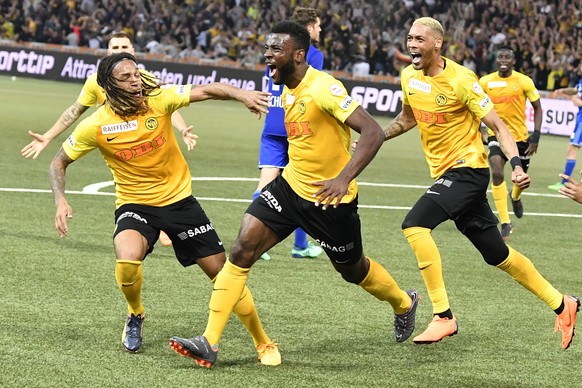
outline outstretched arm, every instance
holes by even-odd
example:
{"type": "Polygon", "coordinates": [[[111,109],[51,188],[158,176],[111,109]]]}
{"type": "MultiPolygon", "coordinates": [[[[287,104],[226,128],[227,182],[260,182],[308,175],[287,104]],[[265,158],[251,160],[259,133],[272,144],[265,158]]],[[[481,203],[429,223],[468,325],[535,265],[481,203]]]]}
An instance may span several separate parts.
{"type": "Polygon", "coordinates": [[[72,218],[74,212],[68,203],[65,196],[65,182],[66,170],[69,164],[73,162],[64,151],[62,147],[60,149],[51,162],[49,170],[49,177],[51,189],[53,193],[55,205],[56,205],[55,224],[57,231],[61,237],[65,237],[68,233],[67,218],[72,218]]]}
{"type": "Polygon", "coordinates": [[[21,155],[27,158],[31,157],[34,159],[45,149],[52,140],[72,125],[89,107],[81,104],[77,101],[65,110],[49,130],[48,130],[42,135],[28,130],[28,134],[34,139],[21,150],[21,155]]]}
{"type": "Polygon", "coordinates": [[[259,118],[268,112],[269,100],[270,93],[254,91],[248,91],[226,84],[215,82],[213,83],[195,86],[193,84],[190,95],[190,102],[196,102],[210,99],[223,100],[237,100],[241,102],[252,112],[256,114],[259,118]]]}
{"type": "Polygon", "coordinates": [[[171,119],[173,127],[180,131],[182,138],[184,142],[187,146],[188,151],[192,150],[196,145],[198,136],[192,133],[193,126],[188,126],[185,121],[183,117],[177,110],[172,113],[171,119]]]}

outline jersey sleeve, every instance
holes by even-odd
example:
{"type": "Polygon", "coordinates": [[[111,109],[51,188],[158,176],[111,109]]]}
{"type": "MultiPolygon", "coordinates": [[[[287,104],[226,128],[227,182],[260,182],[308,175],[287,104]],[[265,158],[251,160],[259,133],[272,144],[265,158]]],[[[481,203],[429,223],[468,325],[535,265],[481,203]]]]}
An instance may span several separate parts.
{"type": "Polygon", "coordinates": [[[541,97],[533,81],[530,77],[526,76],[524,76],[520,78],[523,86],[524,92],[529,101],[532,102],[538,101],[541,97]]]}
{"type": "Polygon", "coordinates": [[[90,116],[79,123],[71,135],[63,142],[62,147],[65,152],[72,160],[76,160],[80,158],[93,150],[97,147],[96,138],[96,127],[90,123],[94,122],[91,120],[92,116],[90,116]]]}
{"type": "Polygon", "coordinates": [[[339,81],[332,77],[326,78],[321,81],[315,87],[318,92],[316,97],[314,100],[321,110],[328,113],[343,123],[356,109],[360,104],[349,95],[343,84],[339,81]]]}
{"type": "Polygon", "coordinates": [[[92,75],[87,78],[79,95],[77,100],[81,105],[89,107],[97,105],[99,103],[98,99],[97,90],[99,87],[96,80],[96,75],[92,75]]]}
{"type": "Polygon", "coordinates": [[[182,107],[189,106],[190,102],[190,92],[192,88],[192,85],[163,85],[161,88],[160,98],[150,99],[150,102],[156,105],[161,110],[168,113],[172,113],[182,107]]]}
{"type": "Polygon", "coordinates": [[[458,97],[475,115],[481,119],[491,111],[495,107],[488,95],[484,91],[476,77],[473,73],[463,73],[457,78],[455,85],[455,91],[458,97]]]}

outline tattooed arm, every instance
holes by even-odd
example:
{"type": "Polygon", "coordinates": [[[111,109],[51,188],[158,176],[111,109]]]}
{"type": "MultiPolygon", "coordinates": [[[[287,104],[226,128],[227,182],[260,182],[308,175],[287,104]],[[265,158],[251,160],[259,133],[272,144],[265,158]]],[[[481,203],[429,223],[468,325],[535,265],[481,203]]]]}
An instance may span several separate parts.
{"type": "Polygon", "coordinates": [[[414,127],[417,123],[412,110],[410,106],[403,104],[402,111],[391,121],[387,125],[383,130],[385,137],[385,141],[391,139],[400,135],[408,131],[414,127]]]}
{"type": "Polygon", "coordinates": [[[50,186],[53,193],[55,204],[57,208],[55,218],[55,227],[61,237],[65,237],[68,233],[67,218],[72,218],[74,212],[68,203],[65,196],[65,179],[67,166],[74,161],[65,153],[62,147],[59,151],[55,156],[50,164],[49,173],[50,186]]]}
{"type": "Polygon", "coordinates": [[[49,130],[48,130],[42,135],[28,130],[28,134],[34,139],[21,150],[21,155],[27,158],[32,156],[34,160],[53,139],[64,131],[74,123],[89,107],[81,104],[77,101],[65,110],[49,130]]]}

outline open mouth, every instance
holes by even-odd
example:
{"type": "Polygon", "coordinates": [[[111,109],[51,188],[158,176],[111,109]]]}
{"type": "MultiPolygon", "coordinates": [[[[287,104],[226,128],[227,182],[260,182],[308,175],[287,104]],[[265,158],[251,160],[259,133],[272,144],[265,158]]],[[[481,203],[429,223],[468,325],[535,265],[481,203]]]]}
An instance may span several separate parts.
{"type": "Polygon", "coordinates": [[[410,53],[411,59],[412,57],[412,62],[413,64],[417,64],[421,61],[422,55],[418,53],[410,53]]]}
{"type": "Polygon", "coordinates": [[[277,73],[277,67],[275,65],[271,64],[267,64],[267,65],[269,69],[269,75],[272,79],[277,73]]]}

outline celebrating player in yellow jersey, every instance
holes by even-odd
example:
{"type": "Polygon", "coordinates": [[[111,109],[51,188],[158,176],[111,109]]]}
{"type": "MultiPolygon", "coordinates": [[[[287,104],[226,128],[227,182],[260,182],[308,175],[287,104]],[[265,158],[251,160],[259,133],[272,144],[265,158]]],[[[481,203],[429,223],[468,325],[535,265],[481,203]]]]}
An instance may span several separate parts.
{"type": "Polygon", "coordinates": [[[479,129],[481,120],[493,131],[512,167],[512,182],[523,190],[529,186],[530,178],[523,170],[515,141],[510,132],[493,108],[493,103],[481,87],[475,74],[466,68],[440,55],[444,34],[442,25],[435,19],[425,17],[415,20],[407,36],[407,48],[412,58],[412,64],[403,70],[401,78],[403,109],[384,129],[386,140],[396,137],[418,125],[423,148],[434,182],[416,203],[406,216],[402,225],[403,231],[415,255],[433,306],[433,319],[425,331],[412,340],[420,344],[437,342],[445,337],[455,335],[458,330],[457,320],[451,311],[442,273],[441,256],[430,232],[445,220],[453,220],[459,231],[465,235],[478,250],[486,262],[506,272],[550,307],[557,315],[557,325],[562,331],[562,347],[568,348],[573,338],[576,316],[580,303],[579,298],[561,294],[540,274],[528,258],[505,244],[497,228],[498,221],[488,203],[486,194],[490,173],[479,129]]]}
{"type": "Polygon", "coordinates": [[[347,92],[343,85],[329,74],[315,69],[307,64],[306,57],[310,44],[310,37],[306,28],[294,22],[284,21],[274,26],[265,43],[265,56],[274,84],[285,85],[282,96],[289,147],[289,163],[285,166],[282,174],[266,185],[259,197],[252,202],[243,218],[238,237],[232,247],[230,258],[218,275],[210,302],[210,315],[204,334],[190,339],[175,337],[170,338],[171,347],[177,352],[194,358],[199,365],[210,367],[217,360],[218,344],[234,305],[240,297],[252,266],[263,253],[284,239],[298,227],[302,228],[320,244],[336,269],[347,282],[357,284],[378,299],[389,303],[394,312],[394,334],[396,341],[401,342],[407,339],[413,331],[418,297],[416,290],[403,291],[383,266],[363,255],[360,221],[357,211],[357,197],[358,189],[355,178],[373,158],[381,145],[384,137],[380,126],[347,92]],[[361,134],[358,148],[351,159],[349,149],[351,136],[350,127],[361,134]]]}
{"type": "MultiPolygon", "coordinates": [[[[496,63],[499,70],[481,78],[479,82],[482,88],[492,100],[496,112],[509,129],[516,142],[524,172],[528,171],[531,156],[537,152],[540,135],[543,113],[539,93],[533,82],[529,77],[514,70],[515,59],[513,50],[509,47],[503,46],[497,50],[496,63]],[[534,112],[534,131],[530,137],[526,124],[526,98],[531,102],[534,112]]],[[[490,164],[492,177],[492,191],[495,204],[501,223],[501,234],[504,239],[508,239],[513,228],[509,215],[507,198],[508,191],[504,176],[504,168],[508,159],[500,148],[499,143],[493,133],[489,131],[488,143],[489,151],[488,159],[490,164]]],[[[523,217],[523,205],[521,199],[522,191],[518,185],[514,185],[511,192],[511,201],[514,214],[518,218],[523,217]]]]}
{"type": "MultiPolygon", "coordinates": [[[[106,91],[106,102],[90,116],[81,122],[63,144],[50,166],[50,182],[56,206],[55,225],[60,236],[68,235],[67,219],[72,217],[73,211],[65,196],[65,176],[68,165],[95,149],[99,149],[112,173],[116,189],[115,231],[113,241],[116,257],[115,275],[118,285],[128,304],[128,316],[122,338],[123,347],[134,353],[141,347],[144,310],[141,297],[142,283],[142,261],[152,251],[161,229],[168,232],[178,261],[184,266],[197,265],[213,280],[225,262],[224,248],[212,224],[192,194],[190,170],[180,150],[171,125],[172,112],[191,103],[211,99],[237,99],[257,114],[266,113],[268,104],[268,93],[242,90],[225,84],[215,83],[194,87],[190,85],[160,86],[157,80],[139,71],[135,58],[130,53],[120,53],[104,58],[98,66],[97,83],[106,91]]],[[[252,336],[262,364],[277,365],[281,362],[277,347],[264,332],[249,290],[245,288],[234,310],[252,336]]]]}
{"type": "MultiPolygon", "coordinates": [[[[49,130],[42,135],[31,131],[27,132],[34,139],[21,150],[21,154],[27,158],[31,157],[35,160],[41,152],[45,149],[52,140],[68,128],[85,112],[92,106],[99,106],[103,104],[106,98],[105,93],[101,87],[97,84],[97,74],[94,73],[87,78],[77,99],[72,105],[65,110],[49,130]]],[[[130,36],[125,32],[121,31],[112,33],[109,38],[107,55],[124,52],[134,54],[134,48],[130,36]]],[[[197,136],[192,133],[193,126],[188,126],[180,113],[176,111],[172,113],[172,123],[174,127],[180,130],[183,140],[186,145],[188,150],[192,150],[196,144],[197,136]]],[[[171,241],[163,230],[160,234],[160,242],[164,245],[171,245],[171,241]]]]}

